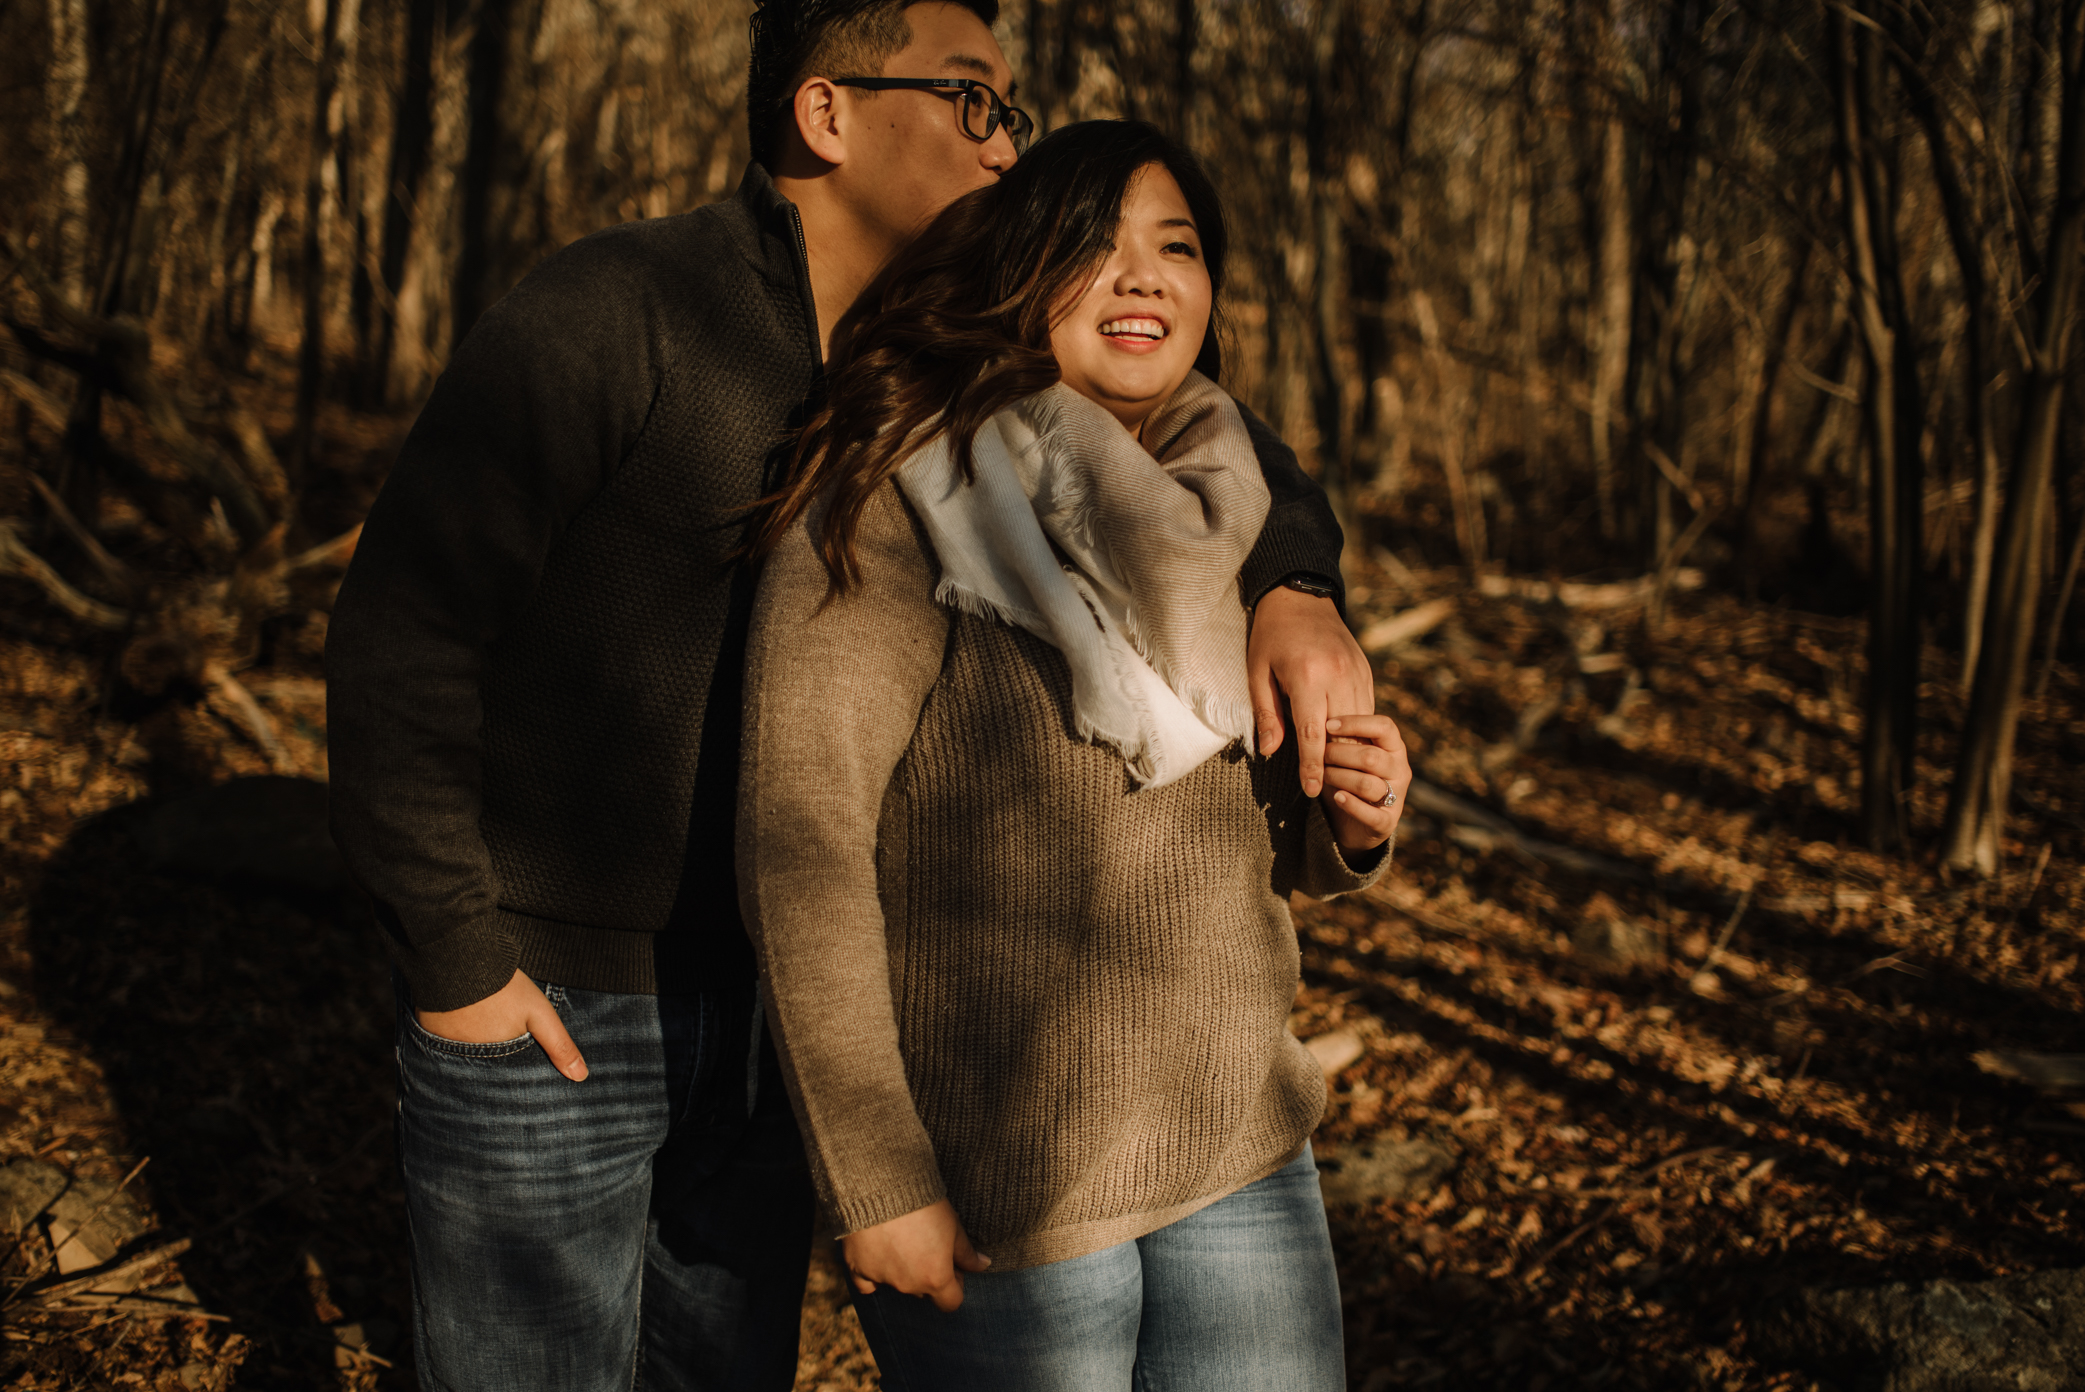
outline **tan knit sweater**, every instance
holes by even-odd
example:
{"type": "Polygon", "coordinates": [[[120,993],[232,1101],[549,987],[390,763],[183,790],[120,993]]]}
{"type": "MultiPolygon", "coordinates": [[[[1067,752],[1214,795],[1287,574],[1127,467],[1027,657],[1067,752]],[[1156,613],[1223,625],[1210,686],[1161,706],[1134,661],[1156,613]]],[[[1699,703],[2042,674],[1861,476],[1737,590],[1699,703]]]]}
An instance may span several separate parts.
{"type": "Polygon", "coordinates": [[[1069,672],[1057,649],[1024,631],[935,604],[936,567],[918,525],[892,486],[870,505],[859,536],[864,586],[821,609],[828,579],[804,527],[766,562],[749,644],[738,842],[740,897],[761,965],[768,1009],[820,1197],[837,1231],[856,1231],[949,1197],[975,1245],[1003,1270],[1076,1257],[1156,1230],[1277,1169],[1297,1152],[1323,1112],[1322,1072],[1285,1027],[1300,971],[1287,894],[1355,890],[1381,872],[1388,853],[1359,858],[1373,873],[1348,868],[1316,803],[1301,796],[1294,756],[1220,755],[1171,786],[1128,793],[1122,759],[1071,736],[1069,672]]]}

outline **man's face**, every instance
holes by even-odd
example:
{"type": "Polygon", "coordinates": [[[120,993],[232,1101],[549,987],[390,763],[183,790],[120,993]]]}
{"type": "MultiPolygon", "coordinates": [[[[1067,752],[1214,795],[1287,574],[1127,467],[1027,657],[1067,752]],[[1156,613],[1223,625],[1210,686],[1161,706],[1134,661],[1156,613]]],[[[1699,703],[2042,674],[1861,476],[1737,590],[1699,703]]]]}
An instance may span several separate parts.
{"type": "MultiPolygon", "coordinates": [[[[848,150],[848,183],[858,214],[896,239],[909,239],[959,196],[991,183],[1017,159],[1009,136],[1003,127],[982,143],[965,134],[956,92],[893,90],[874,93],[842,87],[848,150]]],[[[917,78],[972,78],[986,83],[1011,103],[1014,77],[996,40],[975,13],[955,3],[920,3],[905,10],[913,41],[890,58],[881,74],[831,74],[917,78]]]]}

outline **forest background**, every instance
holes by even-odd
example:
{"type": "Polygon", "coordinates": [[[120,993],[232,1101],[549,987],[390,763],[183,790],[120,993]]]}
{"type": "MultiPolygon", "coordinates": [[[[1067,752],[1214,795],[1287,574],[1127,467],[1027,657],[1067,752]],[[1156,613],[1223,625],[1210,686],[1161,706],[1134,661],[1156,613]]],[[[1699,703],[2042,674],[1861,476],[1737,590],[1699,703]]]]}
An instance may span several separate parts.
{"type": "MultiPolygon", "coordinates": [[[[1777,902],[1785,981],[1744,1028],[1716,1026],[1728,1059],[1747,1029],[1803,1083],[1815,1046],[1785,1002],[1830,971],[1803,954],[1850,926],[1882,935],[1865,975],[1847,978],[1850,1010],[1903,1014],[1898,984],[1886,1002],[1855,981],[1950,970],[2011,992],[2030,981],[2033,1009],[1980,998],[1974,1027],[1919,1018],[1926,1042],[1964,1067],[1969,1041],[2049,1045],[2074,1011],[2081,799],[2065,788],[2083,746],[2077,665],[2085,483],[2074,329],[2085,234],[2085,5],[2080,0],[1008,0],[998,32],[1045,131],[1088,116],[1137,115],[1177,131],[1206,159],[1231,209],[1235,273],[1227,386],[1271,420],[1324,482],[1348,530],[1354,618],[1433,786],[1440,879],[1381,922],[1470,940],[1497,912],[1561,942],[1522,983],[1561,979],[1607,1031],[1680,989],[1690,1010],[1731,1003],[1717,982],[1777,902]],[[1658,947],[1636,987],[1580,981],[1581,920],[1649,924],[1658,947]],[[1671,830],[1687,854],[1644,848],[1623,785],[1658,763],[1641,826],[1708,804],[1743,814],[1722,830],[1671,830]],[[1497,886],[1537,864],[1568,886],[1546,909],[1497,886]]],[[[728,197],[746,162],[744,0],[13,0],[0,6],[0,589],[18,786],[1,794],[24,1006],[105,1064],[121,1043],[96,977],[53,943],[54,883],[136,867],[74,827],[235,773],[324,773],[322,691],[314,685],[332,589],[403,433],[457,339],[507,289],[558,246],[613,223],[728,197]]],[[[1336,1098],[1334,1140],[1418,1126],[1430,1092],[1456,1096],[1455,1116],[1485,1111],[1444,1074],[1419,1089],[1381,1049],[1336,1098]]],[[[1465,1356],[1357,1354],[1357,1381],[1425,1386],[1429,1366],[1563,1376],[1565,1336],[1465,1356]]],[[[1390,1005],[1362,1011],[1328,973],[1298,1018],[1381,1044],[1390,1005]]],[[[1674,1358],[1729,1343],[1723,1315],[1682,1319],[1674,1358]]],[[[1326,963],[1375,930],[1324,920],[1326,963]]],[[[2047,1262],[1976,1246],[1986,1274],[2047,1262]]],[[[1427,1210],[1381,1218],[1405,1235],[1440,1231],[1427,1210]]],[[[144,1154],[115,1118],[97,1156],[144,1154]]],[[[1542,1221],[1498,1238],[1537,1251],[1542,1221]]]]}

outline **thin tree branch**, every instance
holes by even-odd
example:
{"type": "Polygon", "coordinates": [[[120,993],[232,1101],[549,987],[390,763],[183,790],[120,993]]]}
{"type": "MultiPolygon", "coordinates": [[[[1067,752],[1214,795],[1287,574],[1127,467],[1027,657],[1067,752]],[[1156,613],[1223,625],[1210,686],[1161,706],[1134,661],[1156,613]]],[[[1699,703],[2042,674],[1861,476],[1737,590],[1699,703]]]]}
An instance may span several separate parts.
{"type": "Polygon", "coordinates": [[[250,692],[219,662],[213,659],[205,663],[201,674],[204,683],[261,750],[274,772],[294,772],[294,761],[278,735],[274,723],[250,692]]]}
{"type": "Polygon", "coordinates": [[[54,522],[71,538],[92,563],[106,585],[127,601],[136,599],[142,590],[138,577],[129,567],[109,553],[91,530],[79,521],[55,490],[32,469],[16,464],[15,469],[25,477],[48,509],[54,522]]]}
{"type": "Polygon", "coordinates": [[[126,628],[132,619],[129,614],[79,592],[24,543],[13,520],[0,518],[0,574],[28,580],[39,587],[52,602],[76,619],[99,628],[114,631],[126,628]]]}
{"type": "Polygon", "coordinates": [[[66,428],[66,413],[57,400],[31,379],[11,370],[0,369],[0,387],[4,387],[26,405],[39,421],[54,433],[62,435],[66,428]]]}

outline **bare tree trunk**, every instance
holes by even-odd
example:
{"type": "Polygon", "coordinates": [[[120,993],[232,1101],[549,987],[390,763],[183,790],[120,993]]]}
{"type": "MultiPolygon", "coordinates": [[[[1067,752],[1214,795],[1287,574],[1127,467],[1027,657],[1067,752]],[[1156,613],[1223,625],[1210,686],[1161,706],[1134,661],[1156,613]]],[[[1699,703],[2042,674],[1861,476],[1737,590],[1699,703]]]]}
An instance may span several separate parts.
{"type": "Polygon", "coordinates": [[[365,397],[379,406],[394,404],[393,385],[400,338],[401,296],[434,136],[434,52],[443,0],[411,0],[408,13],[403,80],[395,111],[379,258],[380,284],[393,298],[382,308],[372,349],[365,367],[365,397]]]}
{"type": "Polygon", "coordinates": [[[123,130],[116,175],[107,190],[107,205],[115,210],[97,298],[99,313],[140,314],[158,283],[153,268],[166,263],[167,249],[161,245],[159,219],[167,203],[168,177],[192,128],[204,84],[229,25],[229,0],[214,0],[178,13],[201,41],[195,53],[176,56],[177,14],[170,0],[152,5],[146,39],[121,107],[123,130]],[[173,101],[162,103],[162,93],[170,79],[176,88],[173,101]]]}
{"type": "Polygon", "coordinates": [[[1768,489],[1772,454],[1771,427],[1773,403],[1782,365],[1791,352],[1794,333],[1804,301],[1803,290],[1815,244],[1805,237],[1800,243],[1778,319],[1769,332],[1752,411],[1742,482],[1734,481],[1734,505],[1738,508],[1736,549],[1748,597],[1757,598],[1757,567],[1753,563],[1757,547],[1757,505],[1768,489]]]}
{"type": "Polygon", "coordinates": [[[315,446],[317,410],[324,390],[327,317],[327,252],[335,206],[336,146],[340,135],[343,103],[339,85],[339,37],[343,24],[343,8],[354,0],[324,0],[323,18],[317,39],[313,131],[307,168],[302,249],[303,322],[293,432],[286,465],[293,487],[301,487],[308,474],[315,446]]]}
{"type": "MultiPolygon", "coordinates": [[[[1311,162],[1311,232],[1315,254],[1312,315],[1315,409],[1322,483],[1342,526],[1352,533],[1354,508],[1351,483],[1352,443],[1345,375],[1341,361],[1342,321],[1350,300],[1339,172],[1332,147],[1333,108],[1338,96],[1334,57],[1344,18],[1341,0],[1322,0],[1314,37],[1306,140],[1311,162]]],[[[1359,550],[1350,534],[1345,554],[1352,558],[1359,550]]]]}
{"type": "Polygon", "coordinates": [[[1433,409],[1437,430],[1436,450],[1447,482],[1457,543],[1466,569],[1472,578],[1481,574],[1488,550],[1481,499],[1474,497],[1463,462],[1467,437],[1462,418],[1463,403],[1453,398],[1449,362],[1436,312],[1426,291],[1414,288],[1410,295],[1413,317],[1419,329],[1433,380],[1433,409]]]}
{"type": "MultiPolygon", "coordinates": [[[[347,327],[353,336],[352,353],[356,363],[367,361],[372,341],[375,288],[370,271],[372,230],[367,191],[355,157],[364,132],[359,71],[363,33],[362,0],[342,0],[336,47],[336,82],[340,95],[340,113],[332,144],[333,172],[331,179],[336,228],[346,275],[336,277],[331,306],[337,308],[344,292],[347,327]]],[[[360,374],[351,372],[347,378],[349,397],[359,409],[368,406],[360,392],[360,374]]]]}
{"type": "Polygon", "coordinates": [[[1198,32],[1196,0],[1175,0],[1173,74],[1175,93],[1175,131],[1180,137],[1191,139],[1192,121],[1195,104],[1195,86],[1193,68],[1198,32]]]}
{"type": "MultiPolygon", "coordinates": [[[[1975,515],[1970,547],[1967,593],[1964,600],[1964,638],[1960,679],[1965,689],[1972,683],[1981,648],[2003,489],[2001,466],[1988,406],[1989,380],[1982,370],[1987,365],[1981,353],[1971,349],[1970,430],[1977,463],[1975,515]]],[[[1974,340],[1984,333],[1978,315],[1972,314],[1965,330],[1974,340]]]]}
{"type": "Polygon", "coordinates": [[[1637,183],[1646,191],[1637,252],[1638,287],[1634,297],[1628,392],[1635,439],[1625,530],[1647,569],[1661,565],[1673,544],[1673,486],[1656,460],[1680,461],[1684,453],[1685,403],[1679,363],[1685,316],[1679,297],[1686,230],[1686,211],[1700,107],[1700,84],[1693,67],[1702,16],[1695,0],[1671,0],[1660,38],[1661,54],[1644,170],[1637,183]]]}
{"type": "Polygon", "coordinates": [[[1343,525],[1350,526],[1353,509],[1351,482],[1351,432],[1348,427],[1344,373],[1340,359],[1341,319],[1348,302],[1345,283],[1344,226],[1335,190],[1320,187],[1313,200],[1316,248],[1313,327],[1315,332],[1316,390],[1321,480],[1343,525]]]}
{"type": "Polygon", "coordinates": [[[1601,535],[1612,540],[1617,529],[1612,415],[1627,378],[1633,282],[1630,272],[1630,204],[1626,174],[1626,127],[1617,115],[1606,120],[1603,136],[1599,187],[1594,376],[1590,413],[1591,446],[1601,535]]]}
{"type": "Polygon", "coordinates": [[[1870,371],[1863,403],[1871,463],[1869,669],[1862,761],[1862,822],[1867,843],[1877,851],[1897,850],[1906,838],[1904,803],[1913,772],[1919,647],[1917,589],[1922,495],[1916,365],[1893,226],[1895,202],[1883,151],[1876,146],[1875,113],[1884,76],[1873,31],[1842,13],[1835,19],[1834,68],[1842,206],[1853,267],[1855,310],[1870,371]]]}
{"type": "Polygon", "coordinates": [[[52,60],[45,81],[53,181],[57,194],[52,211],[51,242],[54,249],[53,271],[64,294],[75,304],[85,304],[86,239],[88,218],[88,170],[85,162],[81,130],[82,108],[89,85],[86,0],[48,0],[52,60]]]}
{"type": "Polygon", "coordinates": [[[500,119],[513,0],[479,0],[476,27],[469,46],[468,110],[469,125],[462,183],[463,222],[462,242],[455,275],[452,344],[459,343],[489,302],[491,255],[491,208],[494,179],[502,137],[500,119]]]}
{"type": "Polygon", "coordinates": [[[2072,545],[2047,627],[2044,662],[2037,682],[2036,699],[2045,697],[2057,658],[2069,606],[2074,594],[2081,568],[2085,561],[2085,516],[2081,516],[2074,530],[2072,545]]]}
{"type": "Polygon", "coordinates": [[[2014,459],[1994,565],[1984,633],[1943,833],[1943,858],[1949,867],[1993,874],[1999,866],[2002,825],[2009,796],[2013,749],[2033,635],[2063,396],[2085,238],[2085,83],[2080,74],[2081,44],[2085,44],[2085,0],[2063,0],[2056,49],[2048,61],[2061,63],[2060,170],[2041,265],[2046,269],[2028,307],[2026,381],[2014,459]]]}
{"type": "MultiPolygon", "coordinates": [[[[1987,319],[1989,301],[1982,240],[1977,231],[1975,216],[1930,78],[1916,63],[1905,61],[1900,52],[1898,67],[1926,142],[1962,286],[1966,372],[1964,398],[1966,434],[1975,459],[1977,490],[1963,617],[1964,629],[1961,679],[1966,689],[1977,666],[1997,526],[2001,483],[1999,455],[1989,409],[1990,370],[1987,319]]],[[[1929,62],[1936,57],[1929,41],[1924,52],[1929,62]]]]}

